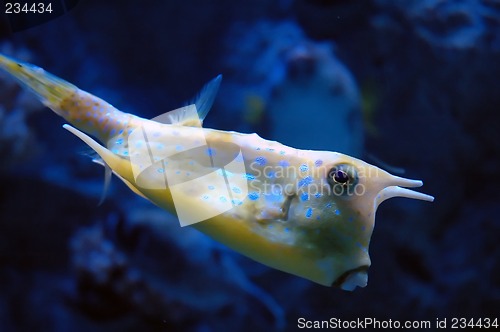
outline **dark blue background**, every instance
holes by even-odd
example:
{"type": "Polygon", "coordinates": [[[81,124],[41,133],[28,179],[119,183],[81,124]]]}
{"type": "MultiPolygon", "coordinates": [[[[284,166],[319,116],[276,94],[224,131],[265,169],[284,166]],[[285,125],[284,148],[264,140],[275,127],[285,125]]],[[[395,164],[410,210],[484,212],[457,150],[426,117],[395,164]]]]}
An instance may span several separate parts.
{"type": "MultiPolygon", "coordinates": [[[[189,228],[180,228],[174,218],[134,195],[115,179],[105,204],[97,206],[102,187],[102,169],[90,162],[83,144],[60,127],[64,121],[29,98],[3,75],[0,80],[0,169],[0,331],[128,331],[161,330],[170,331],[295,330],[299,316],[311,320],[371,318],[399,320],[434,320],[447,317],[499,318],[500,296],[500,201],[499,188],[500,146],[500,5],[498,1],[385,1],[252,0],[184,1],[83,1],[64,16],[16,33],[5,18],[0,22],[0,51],[38,65],[126,111],[149,118],[185,104],[203,84],[220,73],[225,76],[214,109],[205,120],[205,127],[250,132],[286,143],[299,133],[274,137],[279,124],[268,111],[275,99],[286,94],[286,84],[296,78],[296,63],[284,56],[298,42],[309,43],[313,49],[322,42],[332,47],[331,60],[347,68],[359,93],[359,122],[363,127],[364,147],[360,157],[372,163],[374,155],[383,162],[406,170],[405,176],[424,180],[423,191],[437,197],[434,203],[395,199],[381,205],[370,249],[372,261],[368,286],[351,293],[318,285],[250,261],[189,228]]],[[[313,106],[325,119],[302,143],[318,144],[313,132],[330,131],[328,123],[337,120],[335,112],[320,101],[313,106]]],[[[299,61],[298,75],[318,75],[313,71],[299,61]]],[[[309,112],[296,110],[286,116],[302,121],[309,112]]],[[[318,142],[333,150],[344,150],[334,142],[318,142]]],[[[306,58],[319,61],[313,51],[306,58]]]]}

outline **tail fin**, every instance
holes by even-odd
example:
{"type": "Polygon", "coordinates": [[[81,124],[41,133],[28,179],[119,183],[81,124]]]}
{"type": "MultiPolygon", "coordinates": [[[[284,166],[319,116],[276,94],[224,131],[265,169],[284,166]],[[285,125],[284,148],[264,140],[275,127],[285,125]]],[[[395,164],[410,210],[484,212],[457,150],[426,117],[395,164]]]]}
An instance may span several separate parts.
{"type": "Polygon", "coordinates": [[[6,56],[0,54],[0,67],[17,79],[22,85],[32,91],[40,99],[43,104],[52,109],[61,116],[64,116],[61,111],[59,106],[63,100],[69,97],[79,89],[70,83],[55,76],[47,72],[41,68],[30,64],[19,62],[6,56]]]}
{"type": "Polygon", "coordinates": [[[105,101],[93,95],[82,90],[68,82],[55,76],[36,66],[30,64],[22,63],[0,54],[0,68],[5,70],[18,80],[22,85],[32,91],[44,104],[73,125],[79,129],[98,138],[102,142],[107,142],[108,139],[117,133],[124,130],[127,126],[135,117],[129,114],[121,112],[105,101]]]}

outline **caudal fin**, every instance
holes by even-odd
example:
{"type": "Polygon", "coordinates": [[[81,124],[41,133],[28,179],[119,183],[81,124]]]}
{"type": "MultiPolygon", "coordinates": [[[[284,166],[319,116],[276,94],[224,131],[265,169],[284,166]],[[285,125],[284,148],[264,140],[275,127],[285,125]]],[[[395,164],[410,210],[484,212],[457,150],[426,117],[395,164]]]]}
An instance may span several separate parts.
{"type": "Polygon", "coordinates": [[[6,71],[19,81],[22,85],[33,92],[41,101],[45,105],[53,110],[60,115],[65,116],[61,113],[60,106],[61,102],[76,92],[78,88],[70,83],[51,74],[39,67],[12,59],[4,55],[0,54],[0,68],[6,71]]]}

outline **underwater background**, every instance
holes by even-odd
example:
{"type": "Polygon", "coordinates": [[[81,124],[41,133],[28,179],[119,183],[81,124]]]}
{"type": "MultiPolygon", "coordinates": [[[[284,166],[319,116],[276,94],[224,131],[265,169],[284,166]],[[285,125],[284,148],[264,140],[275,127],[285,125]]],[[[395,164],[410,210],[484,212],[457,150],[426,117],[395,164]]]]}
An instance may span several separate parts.
{"type": "Polygon", "coordinates": [[[188,227],[180,228],[176,218],[138,197],[115,178],[105,202],[98,207],[104,177],[102,167],[93,164],[83,143],[60,127],[65,123],[2,72],[0,78],[0,331],[298,331],[298,320],[361,319],[429,321],[457,318],[500,318],[500,0],[418,0],[396,1],[329,0],[156,1],[80,0],[62,16],[28,29],[19,29],[0,13],[0,52],[34,64],[110,102],[120,110],[150,118],[186,104],[208,80],[221,73],[224,78],[214,106],[203,126],[257,134],[293,147],[340,151],[410,178],[424,180],[422,191],[436,197],[433,203],[395,198],[380,205],[370,246],[371,264],[367,287],[350,292],[324,287],[251,261],[188,227]]]}

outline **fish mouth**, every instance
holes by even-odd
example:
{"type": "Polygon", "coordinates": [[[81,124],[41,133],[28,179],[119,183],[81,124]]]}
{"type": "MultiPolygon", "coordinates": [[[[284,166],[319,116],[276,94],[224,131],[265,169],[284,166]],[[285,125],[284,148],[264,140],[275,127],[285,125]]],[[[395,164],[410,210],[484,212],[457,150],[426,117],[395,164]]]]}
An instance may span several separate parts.
{"type": "Polygon", "coordinates": [[[332,287],[338,287],[344,290],[353,291],[357,286],[362,288],[367,285],[368,277],[368,271],[369,265],[364,265],[357,268],[347,271],[340,276],[332,285],[332,287]]]}
{"type": "Polygon", "coordinates": [[[391,175],[391,176],[388,182],[390,184],[380,191],[376,197],[375,202],[375,206],[377,206],[384,201],[390,198],[397,197],[402,197],[432,202],[434,201],[434,196],[429,195],[405,188],[406,187],[412,188],[417,187],[421,187],[423,184],[423,182],[419,180],[414,180],[391,175]]]}

